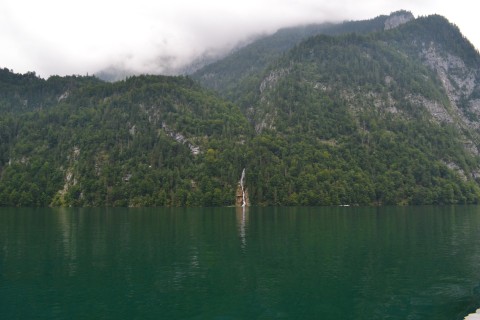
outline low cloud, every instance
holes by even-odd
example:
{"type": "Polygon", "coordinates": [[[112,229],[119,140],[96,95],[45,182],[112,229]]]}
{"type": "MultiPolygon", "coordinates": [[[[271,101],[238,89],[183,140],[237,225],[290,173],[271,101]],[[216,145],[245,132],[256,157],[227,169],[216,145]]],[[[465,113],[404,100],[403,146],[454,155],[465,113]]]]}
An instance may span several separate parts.
{"type": "Polygon", "coordinates": [[[13,69],[17,72],[35,71],[44,77],[54,74],[92,74],[101,70],[110,72],[121,70],[126,74],[144,73],[167,74],[178,73],[193,61],[208,60],[227,52],[240,43],[244,43],[256,35],[273,32],[282,27],[308,23],[372,18],[381,14],[386,14],[399,9],[411,10],[415,14],[436,13],[435,8],[442,8],[439,1],[403,1],[369,0],[361,2],[350,0],[327,1],[319,0],[257,0],[227,1],[213,0],[195,1],[191,0],[159,1],[138,0],[134,1],[89,0],[77,1],[51,0],[38,1],[30,0],[3,0],[0,6],[0,37],[3,43],[0,55],[0,66],[13,69]]]}

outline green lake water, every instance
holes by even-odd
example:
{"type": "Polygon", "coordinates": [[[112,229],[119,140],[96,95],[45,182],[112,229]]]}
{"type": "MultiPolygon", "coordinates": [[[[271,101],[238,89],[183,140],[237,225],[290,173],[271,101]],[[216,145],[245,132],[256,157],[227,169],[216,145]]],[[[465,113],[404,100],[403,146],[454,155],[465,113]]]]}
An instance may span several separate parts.
{"type": "Polygon", "coordinates": [[[141,209],[0,209],[0,319],[358,319],[420,319],[453,320],[460,319],[480,306],[480,206],[432,207],[340,208],[250,208],[245,211],[233,208],[141,209]]]}

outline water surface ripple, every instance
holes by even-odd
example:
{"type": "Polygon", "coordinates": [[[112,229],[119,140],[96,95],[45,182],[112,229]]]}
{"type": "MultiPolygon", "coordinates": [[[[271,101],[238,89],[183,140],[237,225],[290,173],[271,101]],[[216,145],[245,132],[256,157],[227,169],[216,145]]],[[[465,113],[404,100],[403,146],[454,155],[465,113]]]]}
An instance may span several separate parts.
{"type": "Polygon", "coordinates": [[[480,306],[480,206],[431,207],[373,208],[252,208],[132,209],[0,209],[0,314],[2,319],[345,319],[424,319],[451,320],[460,319],[480,306]]]}

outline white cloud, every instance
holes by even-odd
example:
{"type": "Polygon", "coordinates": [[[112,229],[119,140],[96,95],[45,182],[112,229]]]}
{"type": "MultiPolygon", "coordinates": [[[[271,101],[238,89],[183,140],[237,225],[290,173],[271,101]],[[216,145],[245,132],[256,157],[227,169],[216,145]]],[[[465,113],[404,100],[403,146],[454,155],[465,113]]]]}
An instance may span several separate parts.
{"type": "Polygon", "coordinates": [[[406,0],[402,1],[376,0],[339,0],[335,1],[315,0],[245,0],[241,1],[217,0],[196,1],[192,0],[159,1],[139,0],[132,1],[118,0],[85,0],[81,1],[63,0],[1,0],[0,5],[0,37],[2,44],[0,55],[0,66],[11,68],[18,72],[35,71],[44,77],[53,74],[80,74],[93,73],[108,66],[116,65],[138,72],[162,73],[169,69],[178,67],[207,50],[215,51],[231,47],[255,33],[272,32],[283,26],[305,23],[341,20],[366,19],[400,9],[410,10],[415,14],[441,13],[458,25],[478,48],[480,41],[476,36],[474,1],[460,0],[455,2],[426,0],[422,1],[406,0]]]}

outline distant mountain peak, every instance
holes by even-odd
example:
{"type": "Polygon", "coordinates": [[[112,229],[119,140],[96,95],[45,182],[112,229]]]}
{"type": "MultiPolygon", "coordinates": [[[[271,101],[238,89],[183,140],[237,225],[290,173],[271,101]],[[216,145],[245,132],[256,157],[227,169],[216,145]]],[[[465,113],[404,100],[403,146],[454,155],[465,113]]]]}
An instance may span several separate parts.
{"type": "Polygon", "coordinates": [[[408,11],[402,10],[401,11],[397,11],[390,14],[390,15],[385,21],[385,30],[389,30],[397,27],[410,21],[414,19],[414,17],[412,13],[408,11]]]}

